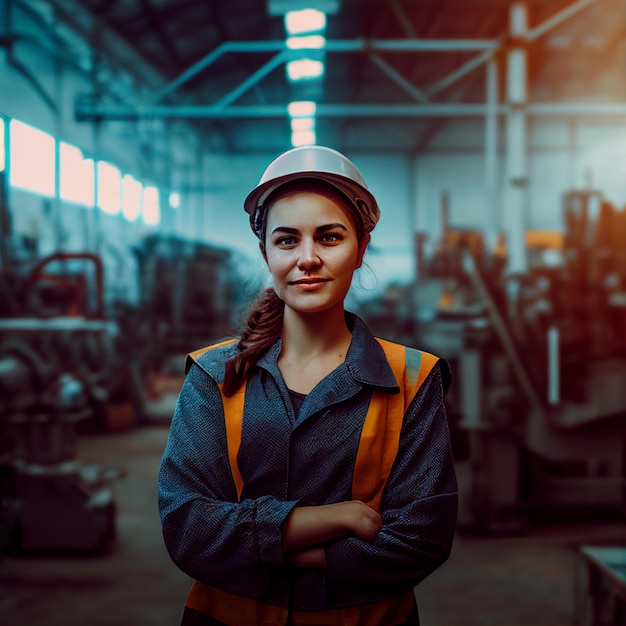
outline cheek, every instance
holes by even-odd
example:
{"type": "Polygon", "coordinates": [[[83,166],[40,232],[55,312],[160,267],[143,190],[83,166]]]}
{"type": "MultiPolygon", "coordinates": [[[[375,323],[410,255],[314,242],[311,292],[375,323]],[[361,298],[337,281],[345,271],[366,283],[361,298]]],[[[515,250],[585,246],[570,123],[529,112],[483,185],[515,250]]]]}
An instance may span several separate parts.
{"type": "Polygon", "coordinates": [[[280,274],[283,269],[285,265],[285,258],[279,255],[273,254],[270,252],[264,256],[269,272],[274,275],[280,274]]]}

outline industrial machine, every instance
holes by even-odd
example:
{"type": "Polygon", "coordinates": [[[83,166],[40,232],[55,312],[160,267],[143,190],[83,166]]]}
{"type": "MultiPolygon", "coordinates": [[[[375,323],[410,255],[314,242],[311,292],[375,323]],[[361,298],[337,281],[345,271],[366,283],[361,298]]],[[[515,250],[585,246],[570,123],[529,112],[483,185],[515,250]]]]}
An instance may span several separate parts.
{"type": "Polygon", "coordinates": [[[59,252],[29,263],[10,263],[0,275],[0,497],[0,550],[96,550],[107,545],[115,533],[115,506],[111,487],[123,471],[87,465],[81,462],[76,448],[80,435],[105,433],[142,425],[150,421],[147,411],[147,383],[174,355],[178,356],[231,332],[231,316],[238,297],[242,302],[249,294],[231,266],[229,252],[181,240],[148,237],[134,250],[139,262],[140,303],[105,300],[103,264],[99,256],[91,252],[73,253],[59,252]]]}
{"type": "Polygon", "coordinates": [[[119,325],[103,316],[101,263],[96,255],[57,253],[40,261],[23,274],[3,275],[4,282],[11,282],[0,318],[0,549],[6,551],[97,550],[107,545],[115,534],[115,507],[111,482],[121,475],[119,470],[88,466],[81,462],[77,453],[77,440],[81,427],[101,425],[115,402],[129,401],[129,390],[134,389],[126,366],[117,365],[114,347],[119,325]],[[95,291],[84,267],[85,263],[94,269],[95,291]],[[52,269],[60,263],[68,265],[63,272],[52,269]]]}
{"type": "Polygon", "coordinates": [[[49,369],[39,356],[22,343],[6,341],[0,347],[0,548],[11,551],[52,550],[97,550],[105,546],[115,535],[115,508],[110,482],[116,476],[98,467],[82,465],[76,456],[76,423],[90,415],[89,402],[85,385],[77,376],[67,373],[57,374],[49,369]]]}
{"type": "MultiPolygon", "coordinates": [[[[412,315],[413,343],[448,359],[453,369],[453,385],[447,399],[453,445],[458,463],[461,492],[460,525],[490,532],[519,532],[534,520],[570,515],[621,515],[626,513],[626,213],[605,201],[599,191],[568,191],[563,198],[563,233],[528,233],[528,271],[521,275],[506,274],[506,247],[491,251],[477,239],[477,234],[448,230],[429,263],[422,254],[418,281],[394,297],[387,309],[412,315]]],[[[374,331],[387,336],[396,328],[407,328],[406,320],[386,321],[378,316],[374,331]]]]}
{"type": "Polygon", "coordinates": [[[133,250],[138,262],[141,299],[139,309],[145,332],[149,333],[149,340],[145,344],[153,347],[152,354],[145,357],[147,361],[155,361],[167,356],[183,354],[233,333],[233,328],[239,325],[238,316],[262,285],[244,277],[237,266],[237,259],[231,251],[198,242],[186,241],[173,237],[150,236],[143,239],[133,250]]]}
{"type": "Polygon", "coordinates": [[[626,213],[613,207],[596,191],[573,191],[565,194],[563,203],[564,233],[561,250],[551,250],[553,263],[547,264],[535,257],[524,276],[493,274],[493,266],[468,246],[462,250],[464,268],[483,304],[483,311],[464,320],[457,363],[460,420],[459,427],[467,433],[468,488],[463,510],[465,523],[493,531],[520,530],[538,511],[547,516],[574,510],[626,512],[626,255],[626,213]]]}

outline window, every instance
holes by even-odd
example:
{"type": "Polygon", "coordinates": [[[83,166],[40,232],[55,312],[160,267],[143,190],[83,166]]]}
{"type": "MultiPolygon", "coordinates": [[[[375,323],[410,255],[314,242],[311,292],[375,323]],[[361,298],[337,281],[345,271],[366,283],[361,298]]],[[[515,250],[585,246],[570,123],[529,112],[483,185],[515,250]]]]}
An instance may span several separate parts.
{"type": "Polygon", "coordinates": [[[94,207],[94,162],[90,159],[85,159],[80,149],[64,142],[60,142],[60,195],[61,199],[90,207],[94,207]]]}
{"type": "Polygon", "coordinates": [[[157,188],[153,186],[146,186],[143,191],[143,204],[142,211],[144,222],[151,225],[158,225],[160,221],[160,215],[159,192],[157,188]]]}
{"type": "Polygon", "coordinates": [[[55,196],[55,168],[56,164],[55,151],[56,147],[54,138],[49,134],[17,120],[12,119],[9,127],[10,147],[10,164],[9,183],[13,186],[51,197],[55,196]]]}
{"type": "Polygon", "coordinates": [[[97,205],[105,212],[111,214],[116,214],[120,212],[121,206],[121,174],[118,168],[107,162],[103,161],[99,161],[97,166],[98,168],[98,196],[97,205]]]}
{"type": "Polygon", "coordinates": [[[6,167],[5,139],[5,123],[4,119],[0,116],[0,172],[4,171],[6,167]]]}
{"type": "Polygon", "coordinates": [[[141,213],[142,207],[142,193],[143,189],[141,183],[132,177],[133,176],[127,174],[123,176],[122,183],[122,211],[125,218],[130,221],[135,221],[141,213]]]}

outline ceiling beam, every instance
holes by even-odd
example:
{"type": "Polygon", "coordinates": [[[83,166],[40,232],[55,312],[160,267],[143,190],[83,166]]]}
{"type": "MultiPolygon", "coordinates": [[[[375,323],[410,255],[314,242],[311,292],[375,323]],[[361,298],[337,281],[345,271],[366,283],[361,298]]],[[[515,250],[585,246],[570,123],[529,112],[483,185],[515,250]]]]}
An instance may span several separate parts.
{"type": "Polygon", "coordinates": [[[539,25],[529,30],[526,35],[526,39],[529,41],[533,41],[554,28],[554,27],[570,18],[598,0],[577,0],[567,7],[559,11],[539,25]]]}
{"type": "MultiPolygon", "coordinates": [[[[496,49],[499,43],[493,40],[463,40],[459,39],[447,40],[406,39],[394,40],[374,40],[359,39],[355,40],[328,40],[323,48],[327,52],[413,52],[436,51],[442,52],[463,51],[483,51],[496,49]]],[[[173,80],[155,92],[151,102],[158,102],[181,87],[226,54],[235,53],[281,52],[288,50],[284,40],[261,40],[257,41],[231,41],[223,42],[173,80]]],[[[295,57],[307,53],[306,49],[288,51],[295,57]]]]}
{"type": "Polygon", "coordinates": [[[414,85],[377,54],[369,53],[368,56],[372,62],[378,66],[381,70],[381,71],[414,99],[419,102],[428,102],[429,98],[425,93],[414,85]]]}
{"type": "MultiPolygon", "coordinates": [[[[147,118],[164,119],[239,119],[288,118],[287,105],[256,105],[236,106],[196,105],[156,105],[131,108],[117,105],[95,104],[78,100],[75,111],[76,117],[80,122],[96,119],[121,120],[135,120],[147,118]]],[[[316,116],[331,118],[351,117],[372,118],[382,117],[399,118],[432,117],[485,117],[489,108],[484,104],[460,104],[432,103],[401,105],[393,104],[371,105],[365,104],[359,105],[349,104],[345,105],[317,104],[316,116]]],[[[573,117],[626,118],[626,103],[569,102],[527,104],[526,111],[530,116],[545,117],[573,117]]],[[[509,113],[510,107],[504,104],[497,107],[497,114],[502,115],[509,113]]]]}

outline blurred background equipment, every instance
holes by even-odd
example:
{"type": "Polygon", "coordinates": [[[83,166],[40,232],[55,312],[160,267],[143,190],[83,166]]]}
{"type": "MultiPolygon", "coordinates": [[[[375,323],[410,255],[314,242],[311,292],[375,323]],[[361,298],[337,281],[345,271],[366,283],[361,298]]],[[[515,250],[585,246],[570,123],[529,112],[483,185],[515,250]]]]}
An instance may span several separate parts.
{"type": "MultiPolygon", "coordinates": [[[[105,546],[115,535],[115,507],[110,483],[118,472],[81,464],[76,455],[77,425],[91,416],[89,390],[85,381],[69,371],[57,369],[28,341],[15,337],[16,326],[9,323],[14,320],[0,319],[0,405],[0,547],[13,551],[50,550],[99,550],[105,546]],[[8,329],[13,338],[6,339],[8,329]]],[[[85,332],[85,328],[75,328],[65,325],[62,332],[72,335],[85,332]]],[[[32,334],[34,329],[31,318],[27,333],[32,334]]]]}
{"type": "Polygon", "coordinates": [[[159,418],[171,419],[172,402],[159,406],[160,396],[175,397],[182,383],[183,367],[180,356],[231,331],[233,312],[249,297],[244,286],[239,285],[227,251],[176,240],[148,239],[135,252],[139,260],[140,303],[135,308],[116,301],[105,303],[103,265],[97,254],[56,252],[32,264],[14,264],[2,276],[3,290],[11,296],[4,301],[0,319],[0,410],[1,450],[0,513],[2,521],[2,545],[11,550],[98,550],[115,536],[115,510],[111,481],[124,475],[122,469],[84,466],[76,455],[76,439],[82,433],[112,433],[136,427],[159,418]]]}
{"type": "Polygon", "coordinates": [[[529,232],[526,239],[530,259],[526,274],[504,273],[506,249],[487,250],[479,234],[446,228],[430,262],[419,269],[420,279],[399,298],[387,317],[371,316],[378,330],[414,328],[414,342],[450,359],[456,376],[447,401],[459,464],[467,474],[468,487],[462,504],[461,524],[493,532],[524,530],[529,521],[543,515],[580,514],[584,511],[625,513],[626,465],[626,212],[614,208],[598,191],[574,190],[563,194],[563,234],[529,232]]]}
{"type": "MultiPolygon", "coordinates": [[[[120,411],[133,399],[126,366],[121,365],[114,351],[118,328],[114,320],[106,320],[103,314],[102,267],[98,257],[92,254],[57,253],[43,259],[30,269],[2,274],[3,283],[12,285],[12,298],[6,301],[0,323],[0,511],[2,523],[2,547],[12,551],[53,550],[98,550],[106,546],[115,535],[115,508],[111,483],[121,471],[82,464],[76,453],[77,435],[85,424],[111,427],[120,411]],[[86,261],[91,271],[82,265],[86,261]]],[[[126,421],[132,418],[126,410],[126,421]]]]}

